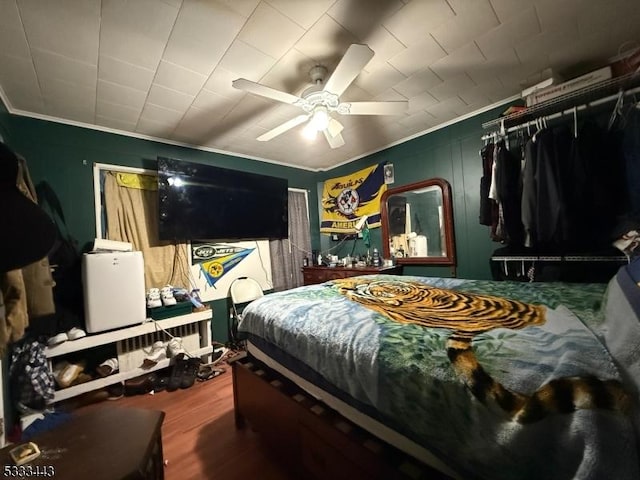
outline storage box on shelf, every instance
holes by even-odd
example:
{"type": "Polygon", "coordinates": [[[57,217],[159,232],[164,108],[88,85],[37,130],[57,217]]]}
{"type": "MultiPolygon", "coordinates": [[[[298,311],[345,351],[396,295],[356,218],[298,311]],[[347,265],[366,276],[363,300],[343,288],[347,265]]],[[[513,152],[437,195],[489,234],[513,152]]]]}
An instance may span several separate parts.
{"type": "Polygon", "coordinates": [[[212,309],[170,317],[162,320],[149,320],[143,324],[92,335],[46,348],[45,352],[51,370],[53,366],[53,359],[59,357],[104,345],[115,344],[118,353],[119,369],[117,373],[56,391],[52,404],[81,394],[167,367],[171,359],[163,359],[151,368],[140,368],[146,352],[155,340],[169,340],[168,336],[163,329],[175,336],[181,336],[186,350],[193,356],[202,357],[210,355],[213,351],[211,332],[212,309]]]}

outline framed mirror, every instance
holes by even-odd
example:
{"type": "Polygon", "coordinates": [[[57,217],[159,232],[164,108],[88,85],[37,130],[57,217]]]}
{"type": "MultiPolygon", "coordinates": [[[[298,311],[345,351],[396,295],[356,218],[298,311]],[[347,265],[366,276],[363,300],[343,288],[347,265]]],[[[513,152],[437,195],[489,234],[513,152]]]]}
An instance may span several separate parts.
{"type": "Polygon", "coordinates": [[[382,245],[385,258],[395,258],[397,264],[444,265],[456,265],[451,189],[447,181],[440,178],[434,178],[390,189],[381,196],[382,245]]]}

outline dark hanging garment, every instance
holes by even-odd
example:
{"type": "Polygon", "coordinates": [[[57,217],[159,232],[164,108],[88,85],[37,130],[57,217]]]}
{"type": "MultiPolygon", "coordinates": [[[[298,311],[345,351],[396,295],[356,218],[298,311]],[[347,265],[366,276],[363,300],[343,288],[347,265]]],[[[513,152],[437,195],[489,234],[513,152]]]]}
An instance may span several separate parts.
{"type": "Polygon", "coordinates": [[[495,207],[495,201],[489,198],[489,192],[491,184],[493,157],[494,144],[487,144],[481,151],[482,171],[483,172],[480,183],[480,202],[479,223],[482,225],[491,226],[493,219],[493,210],[495,207]]]}
{"type": "Polygon", "coordinates": [[[538,146],[536,155],[537,159],[536,171],[537,187],[537,210],[536,214],[537,236],[538,245],[546,250],[557,249],[561,229],[560,225],[564,209],[559,165],[558,164],[557,145],[554,133],[550,130],[543,130],[538,136],[536,142],[538,146]]]}
{"type": "Polygon", "coordinates": [[[522,183],[521,215],[524,231],[524,245],[527,247],[534,247],[537,239],[536,226],[537,196],[536,170],[537,166],[537,144],[530,139],[525,146],[525,162],[523,170],[522,183]]]}
{"type": "Polygon", "coordinates": [[[504,237],[507,243],[513,246],[521,246],[524,242],[524,232],[521,217],[521,193],[520,188],[521,160],[508,149],[505,142],[501,141],[497,145],[500,171],[497,181],[498,193],[502,210],[502,217],[504,237]]]}
{"type": "Polygon", "coordinates": [[[626,117],[626,122],[624,126],[624,137],[623,144],[624,166],[630,211],[633,215],[640,215],[640,109],[634,107],[630,109],[626,117]]]}

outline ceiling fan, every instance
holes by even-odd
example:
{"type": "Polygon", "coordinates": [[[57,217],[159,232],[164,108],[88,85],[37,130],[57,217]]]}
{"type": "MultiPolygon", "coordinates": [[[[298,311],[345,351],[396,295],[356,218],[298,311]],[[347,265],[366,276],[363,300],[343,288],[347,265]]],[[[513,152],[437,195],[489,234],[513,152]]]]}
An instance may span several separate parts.
{"type": "Polygon", "coordinates": [[[257,137],[258,141],[268,141],[303,123],[308,122],[305,128],[305,133],[312,134],[322,131],[331,148],[341,147],[345,143],[341,133],[344,127],[340,122],[330,115],[335,112],[340,115],[398,115],[405,112],[408,104],[406,101],[390,102],[341,102],[340,96],[348,87],[375,54],[367,45],[352,44],[348,49],[331,76],[325,81],[328,69],[320,64],[311,69],[310,75],[314,85],[306,90],[299,96],[294,95],[242,78],[234,80],[232,84],[235,88],[299,107],[305,112],[257,137]]]}

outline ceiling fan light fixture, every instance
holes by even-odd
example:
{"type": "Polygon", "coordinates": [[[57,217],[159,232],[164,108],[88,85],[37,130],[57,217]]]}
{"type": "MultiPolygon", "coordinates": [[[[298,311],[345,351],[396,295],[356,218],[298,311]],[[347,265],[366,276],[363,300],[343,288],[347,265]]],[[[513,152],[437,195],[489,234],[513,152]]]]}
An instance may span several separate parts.
{"type": "Polygon", "coordinates": [[[302,131],[302,133],[303,137],[309,140],[315,140],[316,137],[318,132],[314,126],[311,122],[308,122],[304,127],[302,131]]]}
{"type": "Polygon", "coordinates": [[[328,127],[330,119],[328,111],[326,107],[320,105],[315,107],[311,118],[309,122],[313,127],[317,131],[324,131],[328,127]]]}

